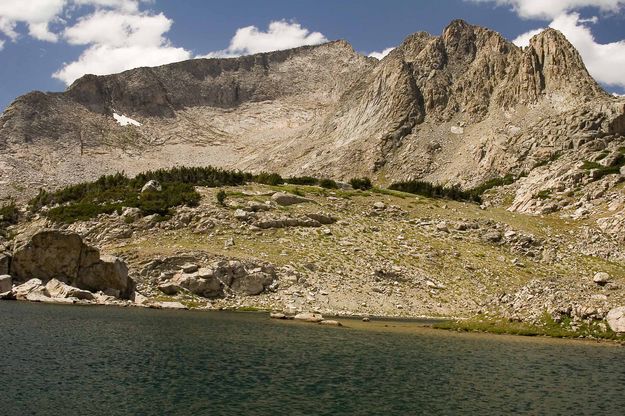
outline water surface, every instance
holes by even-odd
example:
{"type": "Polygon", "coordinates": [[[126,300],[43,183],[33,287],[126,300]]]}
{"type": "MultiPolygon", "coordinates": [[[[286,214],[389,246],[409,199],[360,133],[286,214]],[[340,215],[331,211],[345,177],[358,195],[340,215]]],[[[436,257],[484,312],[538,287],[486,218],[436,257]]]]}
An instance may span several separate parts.
{"type": "Polygon", "coordinates": [[[270,320],[262,314],[147,310],[132,308],[62,306],[0,301],[0,415],[317,415],[518,414],[581,415],[622,414],[625,407],[625,347],[566,341],[453,333],[404,327],[337,328],[270,320]]]}

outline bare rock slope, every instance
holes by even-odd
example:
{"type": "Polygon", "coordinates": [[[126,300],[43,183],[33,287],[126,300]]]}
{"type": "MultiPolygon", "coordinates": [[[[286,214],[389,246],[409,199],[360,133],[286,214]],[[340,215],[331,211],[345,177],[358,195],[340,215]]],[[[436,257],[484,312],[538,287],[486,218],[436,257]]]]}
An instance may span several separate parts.
{"type": "MultiPolygon", "coordinates": [[[[580,148],[601,140],[612,151],[622,144],[625,131],[625,101],[606,94],[589,75],[578,53],[559,31],[549,29],[534,37],[527,48],[519,48],[493,31],[458,20],[451,23],[439,37],[422,32],[411,35],[381,62],[358,54],[344,41],[230,59],[198,59],[152,68],[140,68],[109,76],[84,76],[63,93],[34,92],[18,98],[0,117],[0,195],[32,194],[38,187],[59,186],[122,170],[132,174],[148,169],[178,165],[211,165],[294,174],[329,176],[340,179],[366,174],[383,183],[413,178],[472,186],[487,179],[508,174],[523,176],[518,189],[530,189],[535,167],[565,154],[570,167],[575,165],[580,148]],[[120,126],[113,116],[129,116],[137,125],[120,126]]],[[[534,188],[517,196],[513,209],[534,212],[534,188]]]]}

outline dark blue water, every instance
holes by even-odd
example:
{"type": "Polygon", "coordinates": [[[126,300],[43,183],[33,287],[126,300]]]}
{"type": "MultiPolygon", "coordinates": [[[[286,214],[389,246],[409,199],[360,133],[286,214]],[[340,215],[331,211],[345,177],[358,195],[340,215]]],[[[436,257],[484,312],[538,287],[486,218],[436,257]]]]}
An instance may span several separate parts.
{"type": "Polygon", "coordinates": [[[0,301],[0,415],[388,415],[446,414],[619,415],[625,411],[625,348],[593,344],[495,336],[463,335],[425,329],[410,333],[326,327],[271,321],[265,315],[45,305],[0,301]]]}

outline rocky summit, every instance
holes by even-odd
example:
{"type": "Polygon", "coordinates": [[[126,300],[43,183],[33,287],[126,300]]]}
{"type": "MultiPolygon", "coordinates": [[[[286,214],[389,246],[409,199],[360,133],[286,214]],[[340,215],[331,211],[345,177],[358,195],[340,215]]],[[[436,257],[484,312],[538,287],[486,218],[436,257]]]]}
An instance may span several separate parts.
{"type": "Polygon", "coordinates": [[[116,296],[132,299],[135,281],[139,303],[165,307],[262,308],[292,313],[469,316],[487,314],[536,323],[549,319],[575,329],[612,322],[613,331],[622,332],[622,308],[625,304],[625,100],[606,93],[589,74],[578,52],[558,30],[548,29],[532,38],[527,48],[518,47],[494,31],[455,20],[438,37],[424,32],[413,33],[382,60],[362,56],[344,41],[228,59],[197,59],[151,68],[139,68],[113,75],[81,77],[63,93],[32,92],[16,99],[0,117],[0,197],[23,203],[43,188],[50,191],[123,171],[131,177],[148,170],[209,166],[300,178],[300,183],[256,181],[264,185],[224,183],[219,193],[208,182],[196,187],[197,200],[182,199],[171,212],[157,207],[154,198],[178,188],[150,177],[138,185],[136,198],[119,198],[107,209],[90,206],[92,216],[66,211],[61,219],[46,215],[70,204],[70,192],[21,209],[20,220],[0,240],[1,285],[11,287],[10,278],[27,286],[18,293],[71,293],[78,299],[113,288],[116,296]],[[444,196],[472,190],[480,203],[433,200],[435,186],[446,189],[444,196]],[[431,191],[426,197],[387,189],[388,185],[419,181],[431,191]],[[374,189],[344,183],[353,178],[372,179],[374,189]],[[330,186],[301,182],[303,177],[332,179],[330,186]],[[40,227],[47,230],[20,244],[20,236],[40,227]],[[83,241],[120,258],[108,258],[84,245],[83,241]]]}

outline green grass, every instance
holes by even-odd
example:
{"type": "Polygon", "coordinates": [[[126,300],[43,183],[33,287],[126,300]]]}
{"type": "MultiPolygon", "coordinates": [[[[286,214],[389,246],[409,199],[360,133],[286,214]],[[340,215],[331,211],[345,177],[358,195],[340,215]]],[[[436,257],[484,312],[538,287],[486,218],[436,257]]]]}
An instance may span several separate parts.
{"type": "Polygon", "coordinates": [[[577,338],[581,337],[625,341],[625,336],[620,336],[609,329],[603,330],[600,326],[600,322],[594,322],[590,324],[582,322],[576,330],[571,329],[571,318],[567,317],[563,318],[561,322],[555,322],[548,313],[544,313],[540,323],[536,325],[524,322],[513,321],[503,318],[490,318],[478,317],[466,320],[450,321],[441,322],[434,325],[433,328],[451,330],[462,332],[480,332],[496,334],[505,334],[527,336],[546,336],[560,338],[577,338]]]}

